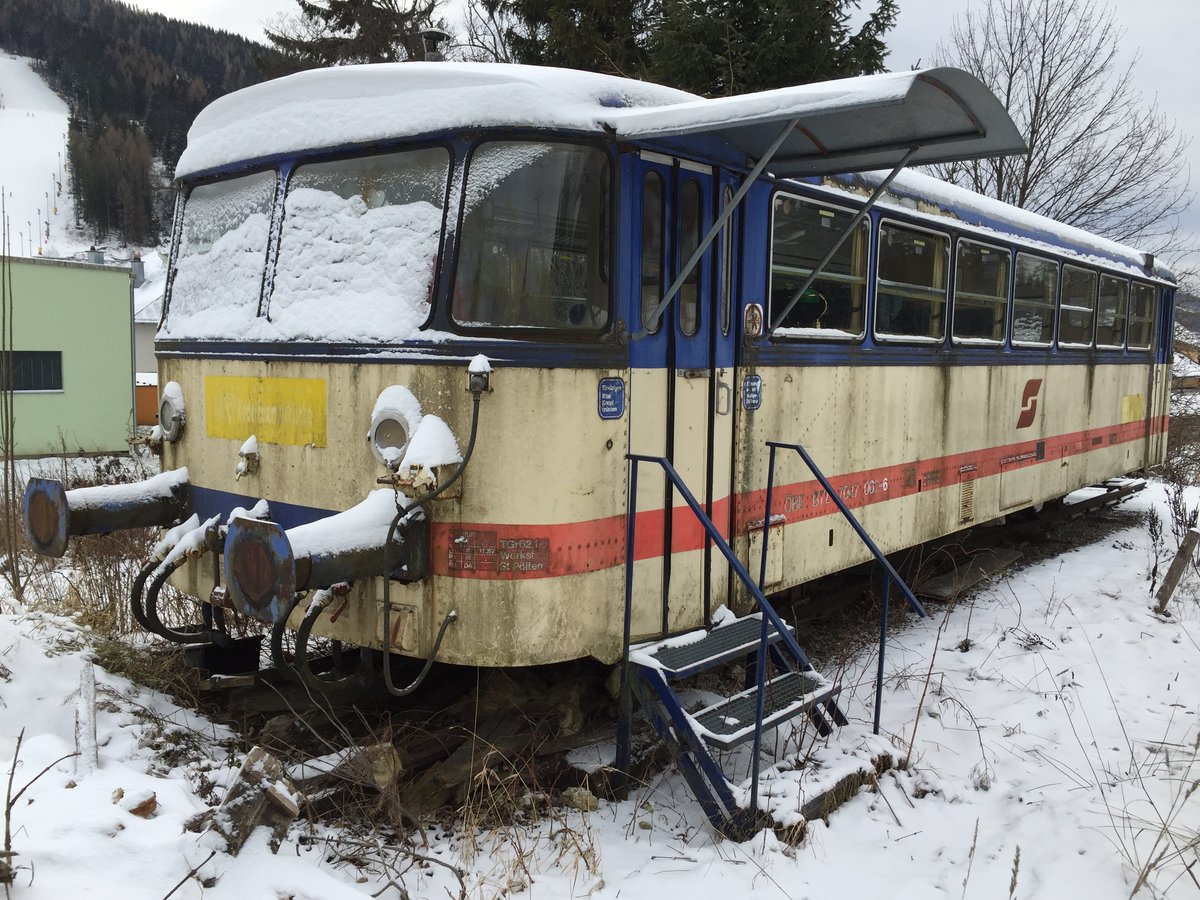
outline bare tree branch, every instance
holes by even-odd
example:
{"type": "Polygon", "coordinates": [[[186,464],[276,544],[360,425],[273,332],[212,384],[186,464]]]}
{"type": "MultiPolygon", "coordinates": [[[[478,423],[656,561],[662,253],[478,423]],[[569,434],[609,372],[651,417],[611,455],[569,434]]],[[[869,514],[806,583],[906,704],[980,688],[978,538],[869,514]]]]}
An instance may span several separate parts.
{"type": "Polygon", "coordinates": [[[1171,259],[1196,249],[1179,227],[1179,215],[1191,205],[1190,174],[1185,155],[1190,139],[1133,85],[1136,56],[1127,61],[1122,33],[1104,0],[990,0],[954,20],[948,46],[938,47],[937,61],[960,66],[975,74],[1001,99],[1029,145],[1025,156],[934,166],[937,176],[1004,201],[1171,259]]]}

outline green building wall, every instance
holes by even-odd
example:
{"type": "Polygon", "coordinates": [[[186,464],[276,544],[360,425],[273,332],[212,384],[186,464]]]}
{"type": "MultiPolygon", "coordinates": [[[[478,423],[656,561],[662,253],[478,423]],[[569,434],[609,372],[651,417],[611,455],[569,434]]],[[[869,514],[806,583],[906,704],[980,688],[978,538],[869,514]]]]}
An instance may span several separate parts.
{"type": "Polygon", "coordinates": [[[62,351],[62,391],[17,392],[14,396],[14,454],[20,456],[127,451],[134,406],[132,354],[132,280],[129,268],[16,257],[6,260],[11,266],[13,350],[62,351]]]}

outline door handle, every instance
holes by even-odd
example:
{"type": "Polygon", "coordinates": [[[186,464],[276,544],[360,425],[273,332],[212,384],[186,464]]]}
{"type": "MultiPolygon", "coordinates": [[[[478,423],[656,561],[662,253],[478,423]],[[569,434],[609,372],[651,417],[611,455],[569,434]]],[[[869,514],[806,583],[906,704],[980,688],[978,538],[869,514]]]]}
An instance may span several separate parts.
{"type": "Polygon", "coordinates": [[[716,395],[716,414],[722,416],[729,415],[732,409],[732,399],[733,393],[732,386],[718,377],[716,395]]]}

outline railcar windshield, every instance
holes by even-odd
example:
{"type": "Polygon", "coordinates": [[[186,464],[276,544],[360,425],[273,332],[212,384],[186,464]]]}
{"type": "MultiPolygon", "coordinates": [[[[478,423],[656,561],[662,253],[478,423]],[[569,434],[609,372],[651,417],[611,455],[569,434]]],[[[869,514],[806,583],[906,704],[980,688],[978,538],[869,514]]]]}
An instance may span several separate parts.
{"type": "Polygon", "coordinates": [[[235,335],[252,323],[258,314],[277,179],[273,170],[195,186],[185,201],[171,291],[169,323],[172,336],[223,337],[235,335]]]}
{"type": "Polygon", "coordinates": [[[476,150],[469,164],[464,201],[464,212],[453,297],[452,318],[465,327],[515,327],[576,332],[597,331],[608,323],[608,159],[602,151],[582,146],[516,141],[484,143],[476,150]]]}
{"type": "Polygon", "coordinates": [[[274,170],[198,185],[189,193],[183,208],[175,275],[168,304],[165,334],[174,339],[335,341],[349,343],[397,342],[413,337],[428,320],[440,248],[449,179],[450,153],[443,147],[428,148],[299,164],[289,177],[281,217],[274,212],[278,178],[274,170]],[[277,240],[279,251],[272,265],[268,247],[277,240]]]}
{"type": "Polygon", "coordinates": [[[448,184],[449,154],[445,148],[425,148],[420,150],[299,165],[288,182],[278,260],[267,312],[273,326],[289,337],[345,341],[402,340],[412,335],[429,317],[448,184]]]}

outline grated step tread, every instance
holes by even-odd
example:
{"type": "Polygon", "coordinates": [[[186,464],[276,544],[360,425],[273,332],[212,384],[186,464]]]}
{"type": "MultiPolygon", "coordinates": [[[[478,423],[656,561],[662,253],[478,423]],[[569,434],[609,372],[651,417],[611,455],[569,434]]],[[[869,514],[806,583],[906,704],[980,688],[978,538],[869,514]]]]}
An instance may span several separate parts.
{"type": "MultiPolygon", "coordinates": [[[[787,672],[768,680],[764,686],[763,731],[768,730],[802,714],[812,707],[835,696],[840,691],[828,679],[814,670],[799,672],[787,672]]],[[[691,716],[699,735],[708,743],[728,749],[741,743],[753,736],[756,704],[756,687],[752,687],[691,716]]]]}
{"type": "MultiPolygon", "coordinates": [[[[754,651],[761,638],[761,614],[756,613],[720,626],[705,633],[699,632],[631,648],[630,658],[633,663],[659,669],[669,678],[682,678],[746,655],[754,651]]],[[[772,645],[781,640],[779,632],[768,622],[768,644],[772,645]]]]}

